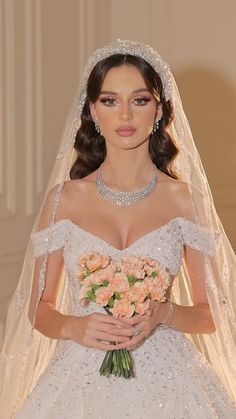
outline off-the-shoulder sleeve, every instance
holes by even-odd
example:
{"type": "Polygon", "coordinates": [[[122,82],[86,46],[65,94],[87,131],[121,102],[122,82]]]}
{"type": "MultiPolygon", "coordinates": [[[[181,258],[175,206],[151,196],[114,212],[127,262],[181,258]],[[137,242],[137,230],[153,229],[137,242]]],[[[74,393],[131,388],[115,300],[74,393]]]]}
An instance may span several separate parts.
{"type": "Polygon", "coordinates": [[[219,233],[215,231],[214,232],[205,226],[196,223],[190,220],[183,218],[179,218],[179,223],[181,230],[183,240],[183,244],[187,245],[194,249],[201,251],[206,254],[212,256],[216,254],[217,245],[219,238],[219,233]]]}
{"type": "Polygon", "coordinates": [[[40,256],[49,252],[57,250],[64,247],[67,236],[67,226],[65,220],[61,220],[47,228],[39,231],[31,233],[31,236],[30,236],[33,247],[34,256],[40,256]]]}

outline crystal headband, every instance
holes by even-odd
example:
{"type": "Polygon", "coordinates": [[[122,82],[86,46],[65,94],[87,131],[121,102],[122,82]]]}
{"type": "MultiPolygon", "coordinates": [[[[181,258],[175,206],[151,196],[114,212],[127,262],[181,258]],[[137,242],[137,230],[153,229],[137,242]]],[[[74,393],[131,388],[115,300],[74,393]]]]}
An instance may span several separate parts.
{"type": "Polygon", "coordinates": [[[171,72],[168,64],[162,58],[157,51],[156,51],[149,45],[136,41],[124,40],[118,38],[116,41],[110,43],[99,49],[97,48],[87,61],[86,65],[85,65],[80,85],[80,91],[78,103],[76,110],[72,131],[70,138],[62,146],[57,156],[57,160],[61,159],[70,144],[74,144],[75,139],[80,123],[80,119],[86,98],[87,94],[87,83],[91,72],[97,63],[110,56],[116,54],[129,54],[141,57],[150,64],[159,76],[162,82],[166,102],[172,98],[173,88],[171,72]]]}
{"type": "Polygon", "coordinates": [[[164,94],[166,101],[170,100],[172,95],[172,83],[171,76],[170,67],[152,47],[143,43],[127,40],[123,40],[118,38],[117,40],[101,48],[94,51],[94,52],[88,60],[85,66],[82,78],[81,89],[79,100],[79,110],[81,114],[86,98],[87,84],[90,73],[97,63],[110,56],[114,54],[129,54],[141,57],[151,65],[157,73],[161,79],[163,86],[164,94]]]}

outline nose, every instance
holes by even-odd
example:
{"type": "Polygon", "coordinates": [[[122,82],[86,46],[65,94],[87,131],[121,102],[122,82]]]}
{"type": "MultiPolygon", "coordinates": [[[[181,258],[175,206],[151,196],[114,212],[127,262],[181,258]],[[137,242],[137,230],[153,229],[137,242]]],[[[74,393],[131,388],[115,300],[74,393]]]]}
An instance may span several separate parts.
{"type": "Polygon", "coordinates": [[[132,111],[129,103],[122,103],[120,106],[120,119],[124,120],[128,120],[132,118],[132,111]]]}

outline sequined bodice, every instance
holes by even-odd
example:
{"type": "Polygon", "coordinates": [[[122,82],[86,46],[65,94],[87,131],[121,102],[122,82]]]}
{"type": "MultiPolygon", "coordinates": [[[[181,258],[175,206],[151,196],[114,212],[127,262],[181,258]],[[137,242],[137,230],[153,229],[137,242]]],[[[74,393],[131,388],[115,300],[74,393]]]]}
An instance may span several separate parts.
{"type": "Polygon", "coordinates": [[[78,294],[79,290],[79,282],[76,276],[78,268],[78,258],[82,253],[95,251],[107,254],[116,260],[126,255],[147,255],[155,259],[165,267],[173,277],[176,275],[182,263],[184,248],[186,245],[210,255],[214,255],[215,249],[215,241],[213,233],[209,231],[206,227],[191,221],[182,217],[175,217],[165,224],[145,234],[125,249],[118,249],[113,246],[103,239],[83,229],[68,219],[63,219],[58,221],[46,229],[31,234],[31,238],[33,243],[35,256],[37,256],[63,248],[63,252],[65,268],[68,275],[71,290],[70,294],[74,296],[78,294]]]}
{"type": "Polygon", "coordinates": [[[39,256],[47,252],[52,252],[64,247],[64,259],[66,268],[69,274],[73,275],[77,268],[77,259],[82,253],[90,251],[96,251],[108,254],[116,260],[125,255],[147,255],[157,260],[170,271],[171,275],[176,275],[182,262],[184,244],[210,255],[214,255],[215,249],[215,242],[213,234],[206,227],[191,221],[182,217],[176,217],[158,228],[152,230],[139,238],[125,249],[118,249],[103,239],[83,229],[68,219],[62,219],[46,229],[31,234],[34,250],[34,255],[39,256]]]}

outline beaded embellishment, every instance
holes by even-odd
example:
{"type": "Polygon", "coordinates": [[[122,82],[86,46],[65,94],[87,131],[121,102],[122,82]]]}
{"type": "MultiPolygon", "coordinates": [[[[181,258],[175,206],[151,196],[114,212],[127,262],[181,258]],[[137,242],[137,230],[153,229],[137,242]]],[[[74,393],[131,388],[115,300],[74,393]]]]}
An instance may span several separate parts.
{"type": "Polygon", "coordinates": [[[88,60],[83,73],[80,97],[79,100],[79,106],[81,113],[85,102],[86,96],[87,83],[90,73],[97,63],[110,56],[114,54],[129,54],[134,55],[140,57],[149,63],[159,75],[161,79],[163,86],[165,98],[167,101],[171,99],[172,89],[172,83],[170,69],[169,65],[162,58],[157,51],[156,51],[150,46],[146,44],[140,42],[127,40],[123,40],[118,38],[116,41],[109,44],[101,48],[94,51],[94,52],[88,60]]]}
{"type": "Polygon", "coordinates": [[[57,156],[57,160],[61,160],[70,144],[73,146],[79,125],[80,117],[86,100],[88,79],[91,72],[97,63],[114,54],[131,54],[140,57],[149,63],[158,74],[161,79],[163,86],[164,94],[166,101],[171,100],[173,89],[171,72],[168,63],[164,61],[157,51],[156,51],[149,45],[139,42],[117,38],[116,41],[110,43],[94,51],[94,52],[86,62],[80,84],[80,91],[77,109],[76,108],[72,131],[70,137],[67,142],[63,144],[57,156]]]}

